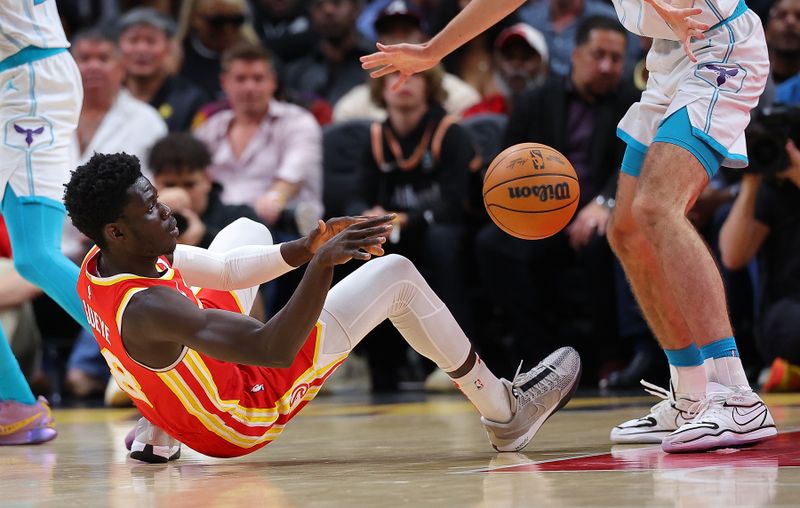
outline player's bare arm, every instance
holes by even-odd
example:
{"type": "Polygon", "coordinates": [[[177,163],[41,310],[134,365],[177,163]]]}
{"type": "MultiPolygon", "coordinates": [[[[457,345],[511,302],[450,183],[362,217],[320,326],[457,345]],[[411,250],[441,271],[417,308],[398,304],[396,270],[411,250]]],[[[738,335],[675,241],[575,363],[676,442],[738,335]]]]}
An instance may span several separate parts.
{"type": "MultiPolygon", "coordinates": [[[[315,246],[316,250],[296,291],[285,307],[266,323],[235,313],[218,310],[202,310],[176,291],[165,287],[154,287],[136,294],[126,308],[121,332],[125,347],[133,359],[152,368],[162,368],[174,363],[182,347],[186,346],[221,360],[244,364],[274,367],[289,367],[319,317],[332,280],[333,267],[353,259],[366,260],[383,252],[380,247],[390,232],[393,214],[353,223],[328,240],[315,246]]],[[[338,227],[348,221],[338,221],[338,227]]]]}
{"type": "Polygon", "coordinates": [[[642,0],[653,7],[659,15],[669,26],[681,42],[685,53],[692,62],[698,62],[691,49],[691,39],[705,39],[703,32],[709,29],[708,25],[699,22],[692,18],[702,13],[702,10],[698,8],[679,8],[664,0],[642,0]]]}
{"type": "Polygon", "coordinates": [[[429,41],[423,44],[377,45],[379,52],[361,57],[363,69],[377,69],[370,74],[373,79],[396,72],[400,72],[401,78],[395,86],[399,87],[409,76],[433,67],[443,58],[458,48],[504,18],[524,3],[524,0],[472,0],[442,31],[429,41]]]}

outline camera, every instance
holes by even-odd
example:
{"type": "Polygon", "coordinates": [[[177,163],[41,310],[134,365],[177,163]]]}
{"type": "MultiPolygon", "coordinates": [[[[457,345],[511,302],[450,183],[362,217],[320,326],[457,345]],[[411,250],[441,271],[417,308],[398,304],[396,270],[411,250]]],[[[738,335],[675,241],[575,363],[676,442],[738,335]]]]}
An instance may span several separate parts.
{"type": "Polygon", "coordinates": [[[747,171],[771,176],[789,167],[789,161],[785,146],[790,137],[797,145],[800,140],[800,105],[791,106],[779,104],[772,107],[765,108],[756,115],[746,130],[747,149],[750,163],[747,171]]]}

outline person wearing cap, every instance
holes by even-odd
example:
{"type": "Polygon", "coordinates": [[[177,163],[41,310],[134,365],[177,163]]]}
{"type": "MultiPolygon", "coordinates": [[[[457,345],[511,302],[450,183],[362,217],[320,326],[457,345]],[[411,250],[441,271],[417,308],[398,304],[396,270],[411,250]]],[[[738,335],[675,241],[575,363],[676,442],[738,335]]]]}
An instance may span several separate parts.
{"type": "Polygon", "coordinates": [[[136,8],[127,13],[119,20],[119,43],[125,75],[124,85],[134,97],[153,106],[165,121],[170,131],[181,131],[188,130],[196,111],[209,100],[204,91],[183,77],[175,76],[172,72],[173,51],[171,40],[177,30],[173,20],[152,8],[136,8]]]}
{"type": "Polygon", "coordinates": [[[543,34],[525,23],[517,23],[503,30],[496,40],[493,59],[494,73],[493,84],[495,91],[484,95],[482,100],[462,113],[464,118],[484,113],[495,113],[504,114],[511,111],[513,100],[521,93],[543,82],[547,74],[549,52],[543,34]]]}
{"type": "MultiPolygon", "coordinates": [[[[422,28],[422,16],[413,3],[402,0],[391,0],[375,19],[374,27],[379,41],[385,44],[394,44],[404,42],[423,42],[428,39],[422,28]]],[[[369,87],[366,83],[355,87],[335,103],[333,111],[333,121],[337,122],[356,119],[370,119],[383,122],[387,115],[386,110],[370,98],[369,87]]],[[[448,114],[459,116],[468,108],[480,101],[480,95],[474,88],[453,74],[445,73],[442,79],[442,86],[448,95],[442,104],[448,114]]]]}

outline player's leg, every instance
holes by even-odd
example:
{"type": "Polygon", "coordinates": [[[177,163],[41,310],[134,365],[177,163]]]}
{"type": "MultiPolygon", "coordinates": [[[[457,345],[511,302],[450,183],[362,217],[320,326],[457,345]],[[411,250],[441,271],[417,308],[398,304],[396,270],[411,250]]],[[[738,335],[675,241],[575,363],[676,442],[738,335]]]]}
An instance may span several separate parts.
{"type": "Polygon", "coordinates": [[[698,406],[700,414],[664,439],[662,445],[666,451],[699,451],[720,446],[727,446],[763,440],[776,434],[774,424],[766,406],[751,390],[740,361],[728,315],[723,282],[718,268],[708,247],[685,216],[711,176],[716,172],[723,157],[708,144],[693,135],[686,110],[682,108],[663,123],[646,159],[632,208],[636,220],[651,245],[661,265],[670,288],[705,363],[705,371],[709,382],[703,404],[698,406]],[[737,417],[742,411],[750,416],[746,418],[737,417]]]}
{"type": "Polygon", "coordinates": [[[664,399],[653,407],[646,416],[624,422],[612,429],[610,439],[617,443],[660,443],[663,438],[691,418],[689,410],[693,404],[704,397],[706,380],[702,357],[692,341],[692,336],[666,279],[664,272],[651,244],[645,236],[633,214],[632,207],[642,165],[646,156],[645,148],[629,144],[624,157],[617,192],[616,205],[609,225],[608,238],[614,251],[620,260],[637,301],[650,327],[666,354],[671,374],[671,386],[666,390],[647,384],[646,390],[664,399]]]}
{"type": "Polygon", "coordinates": [[[325,325],[323,352],[331,356],[348,352],[379,323],[388,318],[413,348],[448,374],[481,414],[493,445],[500,451],[516,451],[525,446],[545,420],[568,401],[577,385],[580,372],[580,361],[576,352],[570,348],[563,348],[551,355],[531,371],[515,377],[513,383],[498,379],[478,357],[468,339],[446,307],[409,260],[396,254],[369,261],[330,290],[320,319],[325,325]]]}
{"type": "MultiPolygon", "coordinates": [[[[78,119],[82,98],[80,75],[71,57],[65,50],[61,55],[4,70],[0,75],[4,87],[0,124],[6,135],[0,149],[0,159],[9,172],[0,181],[0,204],[10,236],[15,264],[19,273],[38,285],[83,325],[87,326],[75,288],[79,269],[60,253],[60,239],[65,213],[60,201],[61,185],[68,178],[70,167],[68,147],[78,119]],[[19,199],[20,195],[31,199],[19,199]]],[[[44,399],[34,400],[5,339],[0,336],[0,401],[0,443],[13,444],[42,442],[54,438],[56,434],[49,408],[44,399]]]]}

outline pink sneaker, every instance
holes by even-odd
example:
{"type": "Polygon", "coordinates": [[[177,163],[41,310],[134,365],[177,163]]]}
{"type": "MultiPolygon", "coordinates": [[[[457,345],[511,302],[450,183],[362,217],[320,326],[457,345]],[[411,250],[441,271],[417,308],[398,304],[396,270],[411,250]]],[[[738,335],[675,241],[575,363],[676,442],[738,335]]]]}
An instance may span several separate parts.
{"type": "Polygon", "coordinates": [[[55,438],[57,433],[47,400],[40,396],[35,405],[28,405],[13,401],[0,401],[0,445],[36,444],[46,442],[55,438]]]}

